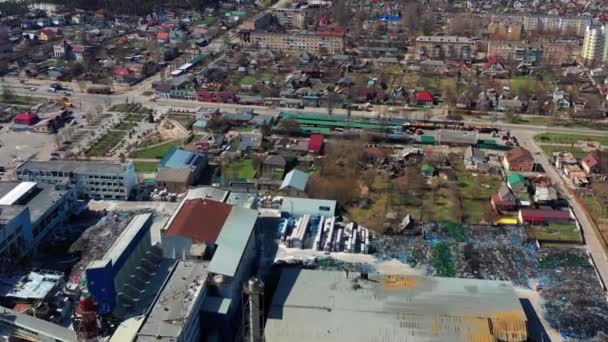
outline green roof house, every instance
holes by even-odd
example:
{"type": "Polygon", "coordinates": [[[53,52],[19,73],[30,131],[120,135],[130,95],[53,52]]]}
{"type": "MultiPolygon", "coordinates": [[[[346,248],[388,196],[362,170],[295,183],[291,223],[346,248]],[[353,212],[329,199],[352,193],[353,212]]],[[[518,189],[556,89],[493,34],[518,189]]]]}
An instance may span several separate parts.
{"type": "Polygon", "coordinates": [[[420,169],[421,169],[422,174],[427,177],[432,177],[434,174],[435,169],[432,165],[425,163],[423,164],[422,164],[420,169]]]}
{"type": "Polygon", "coordinates": [[[518,173],[513,173],[507,177],[507,184],[510,189],[514,192],[523,192],[527,191],[528,187],[529,184],[527,179],[522,175],[518,173]]]}

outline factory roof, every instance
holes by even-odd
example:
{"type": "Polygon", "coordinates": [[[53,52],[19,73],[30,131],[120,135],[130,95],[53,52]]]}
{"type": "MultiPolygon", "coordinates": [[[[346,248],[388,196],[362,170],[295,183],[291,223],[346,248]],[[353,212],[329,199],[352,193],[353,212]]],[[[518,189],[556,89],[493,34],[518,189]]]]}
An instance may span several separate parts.
{"type": "Polygon", "coordinates": [[[21,182],[7,193],[0,198],[0,205],[12,205],[14,204],[25,195],[36,188],[36,182],[21,182]]]}
{"type": "Polygon", "coordinates": [[[437,137],[440,144],[465,144],[472,145],[478,142],[478,131],[468,131],[454,130],[440,129],[437,134],[437,137]]]}
{"type": "Polygon", "coordinates": [[[287,173],[280,187],[281,190],[289,187],[294,188],[301,191],[305,191],[309,179],[309,175],[305,172],[295,169],[287,173]]]}
{"type": "Polygon", "coordinates": [[[12,276],[2,275],[0,278],[0,297],[6,297],[15,298],[23,300],[40,300],[46,298],[49,293],[62,281],[62,274],[57,272],[40,270],[42,271],[32,271],[25,275],[18,275],[12,276]]]}
{"type": "Polygon", "coordinates": [[[161,160],[158,167],[165,168],[173,168],[177,169],[186,168],[190,168],[195,169],[204,157],[202,154],[196,153],[184,150],[179,148],[173,147],[161,160]]]}
{"type": "Polygon", "coordinates": [[[105,174],[123,174],[131,164],[122,164],[102,162],[73,161],[65,160],[39,161],[35,160],[31,160],[24,163],[18,167],[18,171],[44,171],[67,172],[82,173],[105,174]]]}
{"type": "Polygon", "coordinates": [[[184,236],[189,237],[196,241],[207,242],[215,242],[220,234],[220,232],[231,212],[232,206],[218,201],[203,199],[191,199],[184,202],[174,219],[165,233],[165,236],[184,236]]]}
{"type": "MultiPolygon", "coordinates": [[[[67,190],[60,190],[55,185],[43,183],[35,183],[35,187],[27,192],[31,195],[24,197],[22,197],[16,202],[17,204],[3,206],[0,215],[0,220],[9,220],[20,213],[26,206],[29,210],[31,223],[35,224],[45,213],[51,207],[69,191],[67,190]]],[[[7,182],[0,182],[0,197],[5,197],[15,189],[22,183],[17,181],[9,181],[7,182]]]]}
{"type": "Polygon", "coordinates": [[[257,211],[238,207],[233,207],[225,222],[216,242],[218,246],[216,251],[209,265],[209,272],[233,277],[236,273],[245,250],[255,227],[257,219],[257,211]]]}
{"type": "Polygon", "coordinates": [[[513,341],[525,341],[527,337],[526,326],[526,317],[512,286],[509,282],[466,279],[371,274],[367,275],[351,272],[284,269],[271,304],[265,329],[266,342],[285,341],[312,341],[316,342],[335,341],[490,341],[498,340],[513,341]]]}
{"type": "Polygon", "coordinates": [[[0,307],[0,331],[3,331],[5,326],[9,327],[10,331],[14,329],[18,332],[23,329],[28,334],[36,334],[35,338],[39,340],[42,336],[46,341],[46,337],[59,341],[66,342],[76,341],[78,340],[75,332],[73,331],[58,325],[26,314],[22,314],[7,308],[0,307]]]}
{"type": "Polygon", "coordinates": [[[305,198],[289,197],[282,197],[281,208],[281,212],[288,213],[293,216],[303,216],[305,213],[313,216],[327,216],[325,217],[335,216],[336,204],[335,200],[305,198]]]}
{"type": "Polygon", "coordinates": [[[176,262],[175,266],[163,285],[162,289],[149,310],[143,323],[137,334],[135,341],[139,342],[154,341],[179,341],[183,326],[193,324],[199,324],[198,320],[194,322],[188,322],[192,318],[193,309],[203,293],[206,285],[207,271],[207,263],[194,261],[181,261],[176,262]]]}
{"type": "Polygon", "coordinates": [[[152,214],[148,213],[137,215],[131,220],[127,226],[116,239],[114,243],[104,256],[103,259],[111,259],[113,264],[116,264],[116,262],[134,238],[138,235],[141,230],[145,229],[148,222],[152,220],[152,214]]]}

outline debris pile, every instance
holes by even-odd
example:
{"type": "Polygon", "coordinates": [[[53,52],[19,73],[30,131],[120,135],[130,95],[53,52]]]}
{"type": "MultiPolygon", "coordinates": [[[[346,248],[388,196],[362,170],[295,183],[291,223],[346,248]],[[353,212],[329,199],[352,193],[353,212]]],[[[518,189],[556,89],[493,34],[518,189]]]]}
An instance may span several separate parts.
{"type": "Polygon", "coordinates": [[[552,327],[560,331],[564,338],[589,339],[601,332],[608,333],[608,304],[606,300],[606,295],[601,288],[600,282],[590,261],[584,250],[569,248],[546,248],[541,251],[539,259],[542,275],[538,289],[542,288],[542,295],[545,300],[543,307],[545,317],[552,327]]]}
{"type": "Polygon", "coordinates": [[[371,265],[367,263],[351,262],[342,261],[331,257],[318,257],[314,258],[310,258],[305,260],[297,259],[283,261],[279,261],[275,264],[283,266],[283,265],[292,266],[299,266],[306,269],[315,269],[327,271],[346,271],[364,273],[372,273],[376,272],[375,268],[371,265]]]}

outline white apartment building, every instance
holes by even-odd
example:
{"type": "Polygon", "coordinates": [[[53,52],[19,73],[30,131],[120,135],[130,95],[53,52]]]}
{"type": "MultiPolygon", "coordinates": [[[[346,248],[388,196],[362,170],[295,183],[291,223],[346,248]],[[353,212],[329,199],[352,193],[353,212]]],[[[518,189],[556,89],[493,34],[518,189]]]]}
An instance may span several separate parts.
{"type": "Polygon", "coordinates": [[[608,40],[606,36],[606,28],[604,25],[592,26],[591,25],[586,28],[581,54],[581,58],[589,65],[597,65],[605,62],[608,57],[608,40]]]}

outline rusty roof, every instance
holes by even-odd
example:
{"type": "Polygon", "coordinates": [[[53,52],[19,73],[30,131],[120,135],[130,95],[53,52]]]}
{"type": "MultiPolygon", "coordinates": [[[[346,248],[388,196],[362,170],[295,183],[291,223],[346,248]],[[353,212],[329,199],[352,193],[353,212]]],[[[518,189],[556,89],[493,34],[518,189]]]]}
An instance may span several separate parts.
{"type": "Polygon", "coordinates": [[[166,232],[164,236],[184,236],[189,237],[196,241],[209,242],[215,242],[232,208],[231,205],[216,201],[205,199],[193,199],[186,200],[178,213],[166,232]]]}

